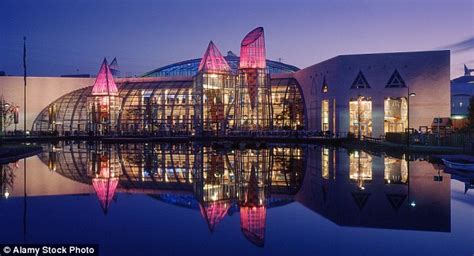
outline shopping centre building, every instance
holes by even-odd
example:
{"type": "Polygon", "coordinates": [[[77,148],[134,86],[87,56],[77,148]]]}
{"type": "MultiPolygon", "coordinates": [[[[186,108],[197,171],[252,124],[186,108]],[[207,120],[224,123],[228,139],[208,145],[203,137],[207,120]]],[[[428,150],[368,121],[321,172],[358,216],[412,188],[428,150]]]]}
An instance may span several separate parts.
{"type": "MultiPolygon", "coordinates": [[[[210,42],[202,58],[180,62],[151,71],[139,77],[119,78],[113,75],[118,67],[116,60],[112,69],[105,59],[96,78],[36,77],[27,77],[27,129],[39,133],[56,131],[60,134],[105,134],[156,133],[168,131],[199,135],[221,135],[243,131],[307,130],[316,131],[329,131],[335,134],[346,134],[350,132],[358,136],[378,137],[388,132],[404,132],[408,127],[416,129],[430,126],[435,117],[450,117],[450,51],[437,51],[341,55],[300,70],[293,66],[266,59],[264,30],[260,27],[249,32],[241,42],[240,57],[230,52],[224,57],[214,43],[210,42]]],[[[20,106],[19,124],[23,124],[23,77],[0,77],[1,91],[6,101],[20,106]]],[[[11,125],[6,129],[13,130],[15,126],[11,125]]]]}

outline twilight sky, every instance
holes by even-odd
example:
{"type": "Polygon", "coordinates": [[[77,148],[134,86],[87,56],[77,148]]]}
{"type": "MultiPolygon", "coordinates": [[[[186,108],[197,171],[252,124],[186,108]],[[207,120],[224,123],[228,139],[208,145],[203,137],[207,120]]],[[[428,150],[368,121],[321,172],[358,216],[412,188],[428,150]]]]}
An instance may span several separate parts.
{"type": "Polygon", "coordinates": [[[108,57],[110,62],[116,55],[123,75],[138,75],[161,66],[188,59],[201,57],[209,41],[213,40],[224,55],[229,49],[238,54],[240,42],[246,33],[258,26],[265,27],[267,58],[277,60],[303,68],[337,55],[363,53],[451,49],[451,77],[457,77],[463,73],[463,63],[474,69],[474,0],[306,0],[269,0],[265,1],[189,0],[158,1],[144,0],[131,1],[59,0],[26,1],[20,0],[1,0],[0,5],[0,69],[11,75],[22,75],[22,37],[27,36],[29,74],[33,76],[55,76],[63,74],[88,73],[96,75],[103,57],[108,57]]]}

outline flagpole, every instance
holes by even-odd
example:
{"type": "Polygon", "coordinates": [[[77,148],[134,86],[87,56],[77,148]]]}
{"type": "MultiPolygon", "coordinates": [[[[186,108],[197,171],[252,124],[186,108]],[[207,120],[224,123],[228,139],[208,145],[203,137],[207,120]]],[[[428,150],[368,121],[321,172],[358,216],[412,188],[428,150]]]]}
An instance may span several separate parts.
{"type": "Polygon", "coordinates": [[[23,115],[24,121],[24,133],[26,134],[27,129],[26,124],[26,113],[27,113],[26,109],[27,103],[26,104],[27,84],[27,77],[26,58],[26,36],[23,37],[24,42],[23,55],[23,59],[24,77],[24,117],[23,115]]]}

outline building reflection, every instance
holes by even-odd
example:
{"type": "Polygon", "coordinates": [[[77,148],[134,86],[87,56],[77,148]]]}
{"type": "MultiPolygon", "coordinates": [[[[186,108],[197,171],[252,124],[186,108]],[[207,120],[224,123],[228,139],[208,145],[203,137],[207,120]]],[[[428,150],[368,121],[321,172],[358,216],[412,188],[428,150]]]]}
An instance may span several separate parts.
{"type": "Polygon", "coordinates": [[[450,181],[449,174],[438,180],[433,178],[438,172],[427,161],[407,161],[407,157],[379,155],[357,150],[348,153],[345,149],[314,146],[268,145],[264,148],[237,148],[186,143],[182,144],[128,144],[120,145],[67,143],[55,146],[53,155],[50,148],[40,155],[40,159],[48,166],[55,166],[54,171],[72,180],[91,185],[98,198],[103,211],[107,212],[118,193],[131,193],[146,194],[158,200],[200,212],[210,232],[214,232],[227,217],[239,212],[241,232],[246,239],[257,246],[264,246],[267,215],[272,208],[296,201],[308,208],[341,226],[367,227],[450,232],[450,181]]]}
{"type": "Polygon", "coordinates": [[[308,166],[301,189],[296,196],[295,200],[319,214],[341,226],[369,227],[380,228],[420,230],[450,232],[450,176],[445,174],[443,179],[437,179],[439,173],[429,162],[411,159],[408,161],[406,155],[390,156],[357,150],[348,153],[345,149],[334,149],[322,147],[312,147],[307,150],[308,166]]]}
{"type": "Polygon", "coordinates": [[[365,152],[361,151],[354,151],[349,154],[349,160],[350,164],[349,173],[350,181],[357,184],[358,190],[364,190],[365,188],[364,184],[372,182],[372,156],[365,152]]]}
{"type": "Polygon", "coordinates": [[[199,210],[207,223],[209,229],[212,233],[224,218],[236,211],[240,212],[241,231],[248,240],[258,246],[263,246],[265,238],[265,230],[267,209],[292,202],[295,194],[299,191],[304,175],[305,148],[288,145],[270,145],[265,148],[242,149],[218,148],[196,144],[129,144],[119,145],[72,143],[48,147],[40,156],[41,160],[50,167],[55,166],[54,171],[73,180],[92,185],[103,211],[107,212],[117,192],[148,194],[157,199],[170,203],[199,210]]]}
{"type": "Polygon", "coordinates": [[[19,169],[18,162],[12,162],[14,163],[4,164],[0,164],[0,193],[1,191],[0,199],[5,198],[3,199],[7,199],[11,196],[10,195],[14,188],[15,170],[19,169]]]}
{"type": "Polygon", "coordinates": [[[114,148],[109,145],[95,144],[90,150],[87,161],[88,165],[87,173],[89,177],[92,177],[92,184],[104,213],[106,214],[115,194],[121,173],[121,166],[114,148]]]}

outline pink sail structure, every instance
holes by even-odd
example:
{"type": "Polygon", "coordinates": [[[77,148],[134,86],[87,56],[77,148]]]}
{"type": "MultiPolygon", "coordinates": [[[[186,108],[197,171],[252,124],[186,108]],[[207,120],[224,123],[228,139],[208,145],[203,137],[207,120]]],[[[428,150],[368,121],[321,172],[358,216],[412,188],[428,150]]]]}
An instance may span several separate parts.
{"type": "Polygon", "coordinates": [[[264,205],[251,207],[245,206],[240,208],[240,215],[241,229],[245,237],[254,244],[260,247],[264,245],[265,234],[266,216],[266,207],[264,205]]]}
{"type": "Polygon", "coordinates": [[[198,72],[205,71],[203,72],[214,73],[227,73],[231,72],[231,69],[227,62],[222,55],[218,49],[212,41],[211,40],[204,55],[202,58],[198,68],[198,72]]]}
{"type": "Polygon", "coordinates": [[[104,57],[104,60],[102,64],[93,87],[92,91],[92,95],[97,96],[117,96],[118,94],[118,90],[113,78],[109,65],[108,66],[107,61],[104,57]]]}
{"type": "Polygon", "coordinates": [[[205,218],[208,225],[210,231],[213,232],[216,226],[223,220],[227,213],[231,205],[227,202],[223,201],[220,201],[216,202],[212,202],[201,204],[200,203],[200,208],[202,216],[205,218]]]}
{"type": "Polygon", "coordinates": [[[261,247],[264,243],[265,232],[266,216],[266,206],[260,203],[258,189],[259,191],[255,165],[252,164],[247,191],[246,195],[245,202],[240,208],[240,213],[241,229],[245,237],[254,244],[261,247]]]}
{"type": "Polygon", "coordinates": [[[93,178],[92,181],[93,186],[97,196],[100,204],[105,214],[107,211],[110,205],[115,194],[116,189],[118,184],[118,178],[93,178]]]}
{"type": "MultiPolygon", "coordinates": [[[[110,172],[109,168],[105,167],[106,166],[101,166],[101,168],[98,177],[92,179],[92,184],[104,213],[107,213],[107,211],[115,194],[119,179],[117,177],[113,177],[110,172]]],[[[106,162],[104,162],[100,165],[106,165],[106,162]]]]}
{"type": "Polygon", "coordinates": [[[261,69],[266,68],[266,58],[265,47],[264,30],[262,27],[258,27],[247,34],[241,43],[240,64],[240,69],[254,68],[261,69]]]}

